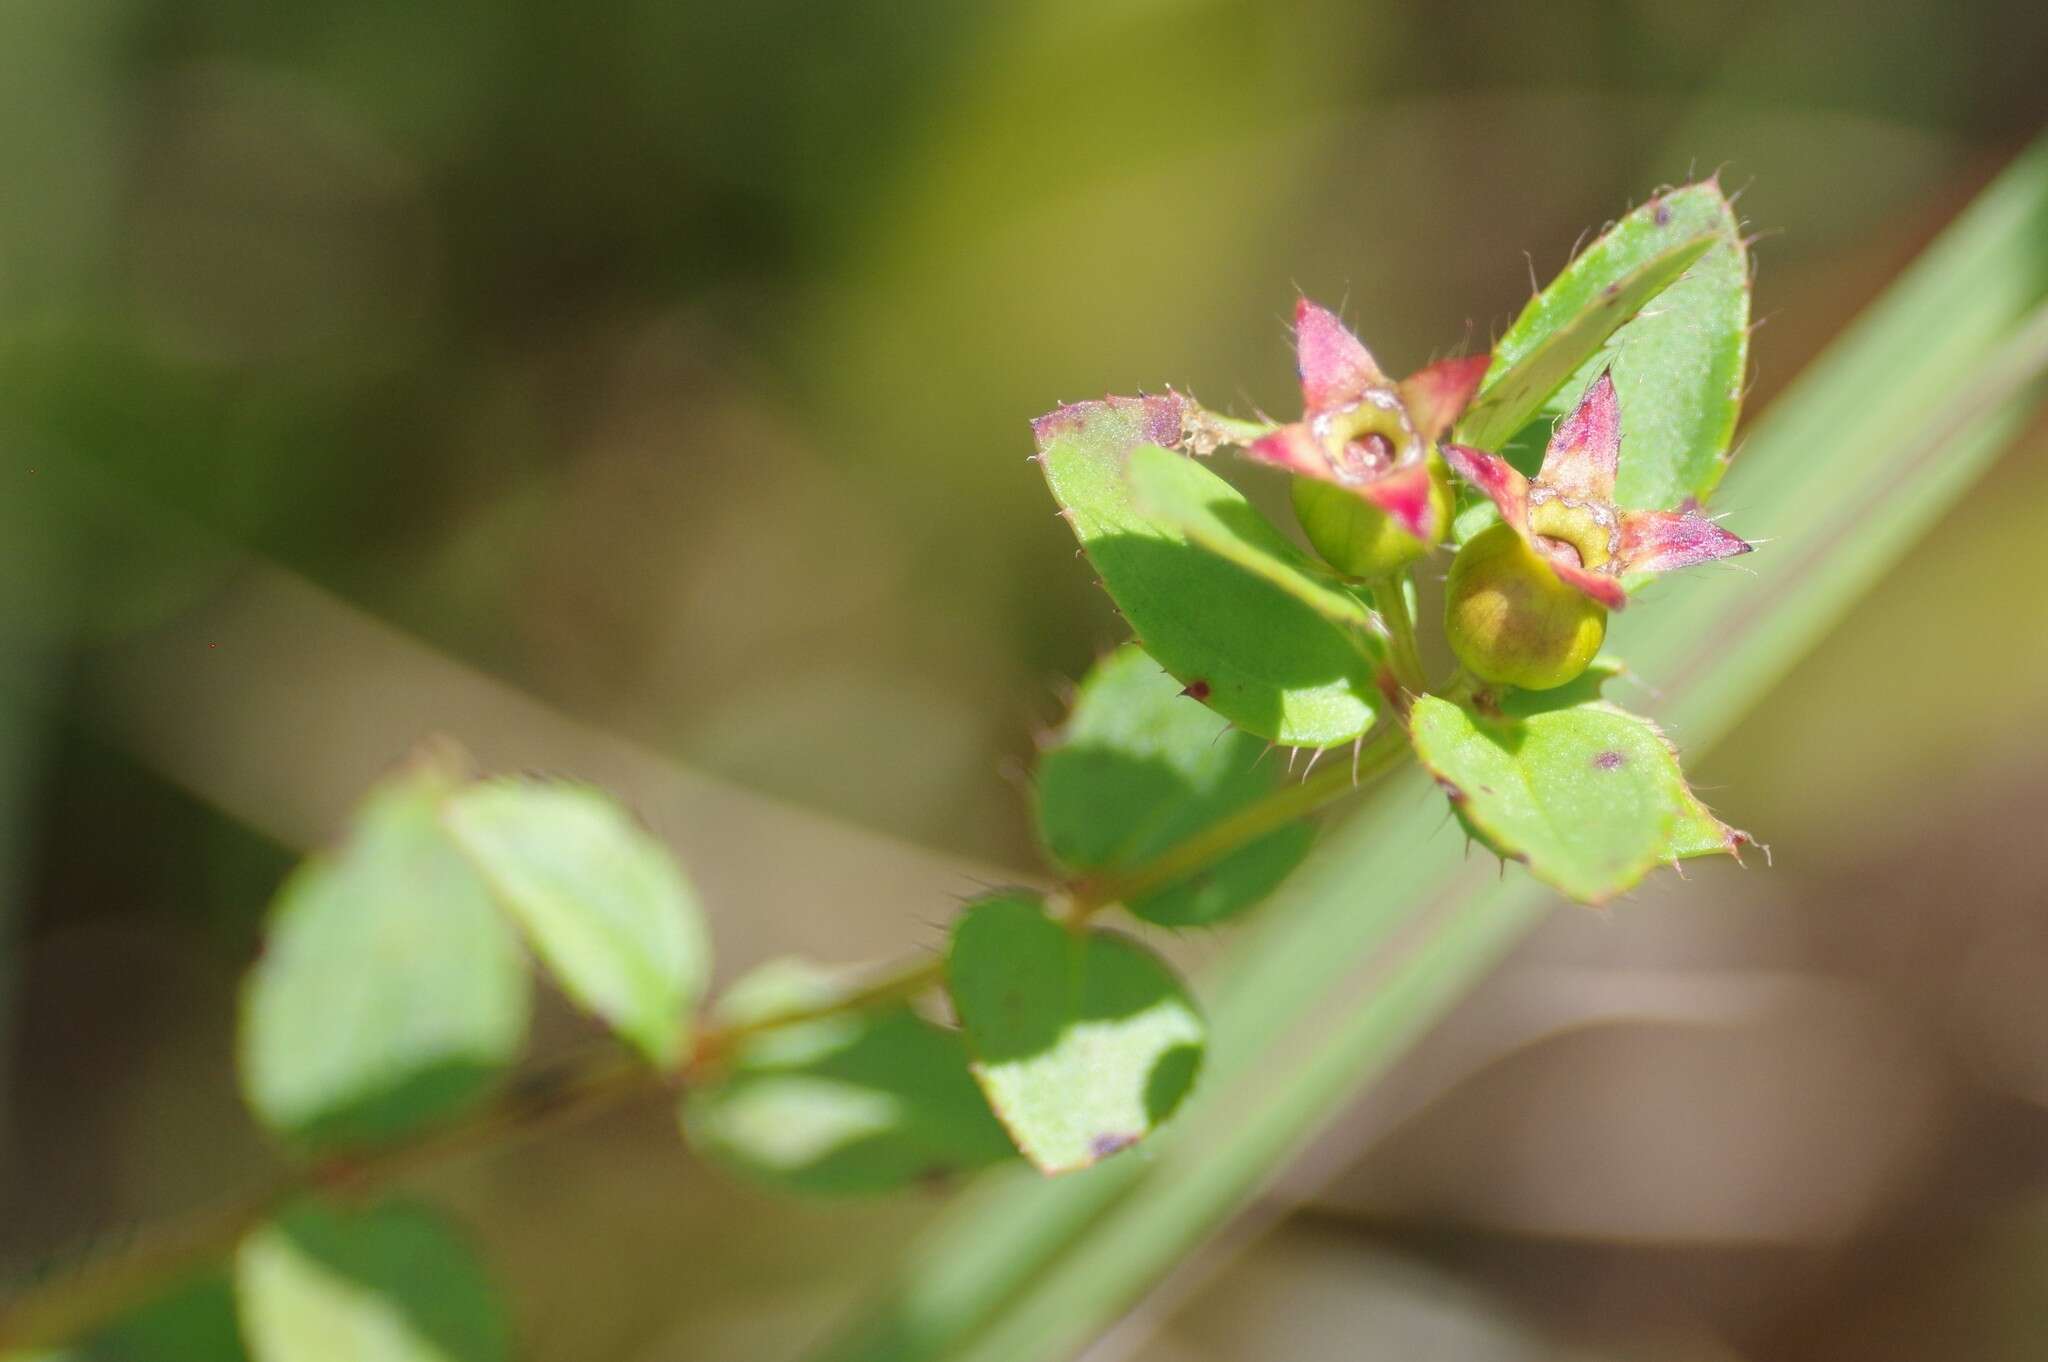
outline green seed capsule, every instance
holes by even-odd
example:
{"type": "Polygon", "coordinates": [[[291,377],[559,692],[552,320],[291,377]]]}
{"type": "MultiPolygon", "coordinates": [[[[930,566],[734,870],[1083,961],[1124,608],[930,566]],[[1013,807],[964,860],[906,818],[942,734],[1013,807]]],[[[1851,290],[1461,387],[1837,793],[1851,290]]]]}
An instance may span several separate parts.
{"type": "MultiPolygon", "coordinates": [[[[1473,537],[1454,558],[1447,583],[1445,628],[1451,647],[1466,668],[1484,681],[1536,690],[1555,688],[1577,678],[1592,661],[1604,640],[1606,609],[1558,579],[1529,544],[1508,525],[1498,524],[1473,537]]],[[[1568,545],[1559,543],[1558,552],[1577,553],[1568,545]]]]}
{"type": "MultiPolygon", "coordinates": [[[[1387,512],[1339,484],[1297,476],[1292,483],[1292,502],[1298,520],[1315,551],[1341,574],[1360,581],[1388,577],[1422,558],[1433,546],[1410,533],[1387,512]]],[[[1430,508],[1435,525],[1448,527],[1454,506],[1447,471],[1440,460],[1431,459],[1430,508]]]]}

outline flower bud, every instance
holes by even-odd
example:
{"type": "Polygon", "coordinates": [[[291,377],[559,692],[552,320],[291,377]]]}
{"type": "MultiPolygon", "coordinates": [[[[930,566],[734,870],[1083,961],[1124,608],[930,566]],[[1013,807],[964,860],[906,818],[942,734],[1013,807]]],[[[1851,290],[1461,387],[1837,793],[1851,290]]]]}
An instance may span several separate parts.
{"type": "Polygon", "coordinates": [[[1447,583],[1446,630],[1450,646],[1467,669],[1484,681],[1536,690],[1555,688],[1577,678],[1591,662],[1604,640],[1606,609],[1560,579],[1540,555],[1557,554],[1577,566],[1580,552],[1568,541],[1538,535],[1533,546],[1506,524],[1496,524],[1470,540],[1454,558],[1447,583]]]}

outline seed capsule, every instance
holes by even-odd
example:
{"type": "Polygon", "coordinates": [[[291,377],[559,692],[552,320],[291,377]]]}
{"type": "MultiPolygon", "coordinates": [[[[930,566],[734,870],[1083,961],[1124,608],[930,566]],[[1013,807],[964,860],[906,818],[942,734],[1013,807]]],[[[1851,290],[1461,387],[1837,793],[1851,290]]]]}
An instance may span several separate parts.
{"type": "MultiPolygon", "coordinates": [[[[1319,555],[1345,576],[1366,581],[1384,578],[1419,560],[1433,547],[1434,539],[1419,538],[1407,524],[1340,484],[1299,477],[1292,482],[1292,504],[1306,536],[1319,555]]],[[[1453,506],[1447,467],[1432,457],[1428,476],[1426,522],[1439,537],[1450,524],[1453,506]]]]}
{"type": "Polygon", "coordinates": [[[1450,646],[1467,669],[1484,681],[1536,690],[1555,688],[1577,678],[1593,660],[1605,637],[1606,609],[1560,579],[1538,554],[1549,554],[1561,563],[1580,567],[1580,553],[1569,541],[1537,535],[1527,542],[1508,524],[1498,524],[1473,537],[1454,558],[1447,583],[1445,626],[1450,646]]]}

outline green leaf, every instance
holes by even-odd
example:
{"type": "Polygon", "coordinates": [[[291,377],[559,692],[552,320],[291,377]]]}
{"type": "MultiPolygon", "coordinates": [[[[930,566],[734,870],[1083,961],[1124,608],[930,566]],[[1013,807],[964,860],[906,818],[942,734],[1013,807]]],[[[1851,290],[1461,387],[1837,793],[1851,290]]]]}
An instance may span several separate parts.
{"type": "MultiPolygon", "coordinates": [[[[1098,662],[1081,686],[1075,705],[1053,746],[1039,759],[1036,805],[1039,833],[1052,859],[1068,872],[1126,870],[1142,864],[1271,792],[1285,771],[1277,760],[1260,765],[1265,745],[1194,701],[1140,646],[1126,645],[1098,662]]],[[[1242,910],[1270,893],[1308,851],[1313,830],[1303,821],[1270,833],[1176,884],[1133,899],[1125,906],[1138,917],[1167,926],[1207,925],[1242,910]]]]}
{"type": "Polygon", "coordinates": [[[129,1312],[75,1344],[47,1351],[0,1354],[13,1362],[247,1362],[238,1326],[235,1299],[227,1273],[214,1267],[173,1287],[170,1291],[129,1312]]]}
{"type": "Polygon", "coordinates": [[[1411,731],[1418,757],[1447,793],[1466,826],[1499,854],[1525,862],[1534,876],[1582,902],[1599,903],[1635,885],[1650,869],[1682,855],[1734,849],[1738,842],[1723,828],[1720,846],[1680,852],[1675,838],[1697,846],[1707,814],[1686,785],[1674,750],[1651,722],[1602,702],[1541,711],[1524,718],[1486,719],[1439,697],[1424,697],[1411,712],[1411,731]]]}
{"type": "Polygon", "coordinates": [[[235,1279],[244,1337],[254,1362],[498,1362],[512,1355],[508,1328],[488,1275],[467,1246],[427,1212],[398,1204],[346,1215],[308,1204],[289,1212],[244,1240],[236,1254],[235,1279]]]}
{"type": "Polygon", "coordinates": [[[1140,446],[1130,452],[1125,469],[1135,507],[1155,524],[1173,529],[1191,542],[1281,588],[1333,624],[1357,637],[1357,645],[1375,663],[1385,655],[1376,620],[1362,602],[1328,578],[1326,573],[1251,506],[1241,493],[1188,456],[1156,446],[1140,446]]]}
{"type": "Polygon", "coordinates": [[[1193,1085],[1207,1036],[1201,1015],[1169,967],[1137,942],[1102,930],[1073,931],[1048,918],[1034,899],[1018,896],[987,899],[969,907],[954,931],[948,967],[949,984],[983,1092],[1019,1147],[1042,1172],[1084,1168],[1139,1141],[1176,1109],[1193,1085]]]}
{"type": "Polygon", "coordinates": [[[1717,243],[1713,233],[1664,234],[1655,239],[1659,250],[1620,272],[1577,268],[1592,256],[1598,265],[1614,265],[1612,232],[1579,257],[1553,285],[1533,299],[1496,348],[1493,363],[1477,397],[1458,425],[1457,440],[1482,449],[1499,450],[1537,414],[1547,399],[1588,362],[1597,357],[1611,336],[1717,243]]]}
{"type": "Polygon", "coordinates": [[[436,817],[440,803],[460,784],[460,760],[450,752],[434,749],[370,792],[340,848],[310,857],[287,879],[274,904],[266,948],[245,983],[238,1040],[241,1082],[246,1099],[263,1124],[303,1144],[330,1144],[385,1139],[435,1120],[470,1102],[515,1060],[522,1046],[530,1011],[531,977],[516,934],[494,906],[482,880],[447,838],[436,817]]]}
{"type": "MultiPolygon", "coordinates": [[[[1326,597],[1312,607],[1296,589],[1275,584],[1270,553],[1255,571],[1191,540],[1184,530],[1139,508],[1124,470],[1132,450],[1178,439],[1180,398],[1117,398],[1065,407],[1038,422],[1035,429],[1047,482],[1108,591],[1147,650],[1185,685],[1205,688],[1211,708],[1252,734],[1289,745],[1323,747],[1349,742],[1370,727],[1381,703],[1371,645],[1357,629],[1332,622],[1326,597]]],[[[1238,492],[1191,462],[1182,477],[1201,488],[1192,499],[1203,507],[1202,518],[1236,530],[1233,538],[1247,556],[1279,535],[1272,527],[1248,529],[1259,517],[1238,492]]]]}
{"type": "MultiPolygon", "coordinates": [[[[1538,467],[1554,421],[1572,409],[1595,377],[1611,365],[1622,414],[1623,443],[1616,488],[1618,504],[1631,508],[1672,509],[1690,497],[1704,502],[1724,474],[1746,376],[1750,291],[1748,257],[1734,212],[1716,183],[1706,182],[1670,191],[1630,213],[1578,256],[1524,311],[1496,349],[1495,366],[1461,432],[1504,440],[1500,446],[1469,438],[1466,442],[1500,450],[1527,473],[1538,467]],[[1515,426],[1507,425],[1508,403],[1478,431],[1472,418],[1488,405],[1497,382],[1567,323],[1618,287],[1622,295],[1669,259],[1680,237],[1690,251],[1703,239],[1709,248],[1596,350],[1586,350],[1515,426]]],[[[1461,542],[1480,527],[1460,521],[1461,542]]]]}
{"type": "Polygon", "coordinates": [[[693,890],[665,848],[643,829],[609,796],[585,785],[506,778],[473,786],[447,802],[443,819],[570,997],[608,1023],[658,1067],[673,1067],[683,1054],[693,1011],[708,984],[711,944],[693,890]]]}
{"type": "Polygon", "coordinates": [[[1739,855],[1741,848],[1754,840],[1745,832],[1722,823],[1688,787],[1678,809],[1674,825],[1663,851],[1667,860],[1689,859],[1712,855],[1739,855]]]}
{"type": "MultiPolygon", "coordinates": [[[[872,1193],[1013,1159],[1017,1153],[968,1073],[968,1055],[960,1035],[920,1018],[907,1004],[893,1004],[780,1027],[741,1040],[718,1079],[693,1089],[682,1104],[686,1131],[698,1151],[766,1183],[805,1193],[872,1193]]],[[[720,1021],[732,1026],[829,1003],[844,992],[824,969],[787,959],[762,966],[733,985],[716,1010],[720,1021]]]]}
{"type": "MultiPolygon", "coordinates": [[[[1492,500],[1469,486],[1461,483],[1457,490],[1458,506],[1453,519],[1450,538],[1452,543],[1462,545],[1500,521],[1498,508],[1492,500]]],[[[1520,467],[1525,461],[1517,457],[1515,461],[1520,467]]]]}

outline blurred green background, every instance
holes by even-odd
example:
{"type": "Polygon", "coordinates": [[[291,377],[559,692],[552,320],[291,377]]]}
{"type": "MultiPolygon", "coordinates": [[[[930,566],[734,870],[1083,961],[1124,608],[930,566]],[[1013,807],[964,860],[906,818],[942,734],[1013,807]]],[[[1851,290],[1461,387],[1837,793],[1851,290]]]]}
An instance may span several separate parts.
{"type": "MultiPolygon", "coordinates": [[[[618,785],[688,857],[715,914],[724,976],[775,952],[878,958],[932,944],[958,897],[1034,864],[1019,776],[1060,692],[1120,631],[1026,459],[1026,420],[1060,400],[1173,383],[1238,414],[1293,409],[1286,323],[1297,288],[1342,310],[1394,372],[1496,333],[1581,237],[1659,185],[1718,170],[1759,237],[1752,411],[1767,401],[2048,118],[2048,9],[2005,0],[1739,4],[800,3],[0,0],[0,1124],[0,1262],[12,1282],[260,1175],[272,1158],[237,1106],[229,1057],[235,981],[276,878],[422,730],[447,728],[495,764],[568,769],[618,785]]],[[[2048,1351],[2048,595],[2038,586],[2048,508],[2048,427],[2040,424],[1699,773],[1720,813],[1773,845],[1777,865],[1667,877],[1610,913],[1556,918],[1397,1075],[1398,1122],[1380,1106],[1339,1125],[1276,1193],[1267,1234],[1208,1252],[1094,1351],[1101,1358],[2023,1359],[2048,1351]]],[[[530,1358],[792,1358],[869,1289],[938,1197],[795,1205],[690,1164],[661,1111],[642,1111],[436,1169],[418,1182],[456,1208],[498,1271],[530,1358]]],[[[1797,510],[1742,504],[1739,481],[1717,508],[1757,538],[1791,531],[1797,510]]],[[[1226,932],[1180,943],[1196,965],[1230,949],[1226,932]]],[[[583,1034],[551,1015],[542,1048],[583,1034]]]]}

